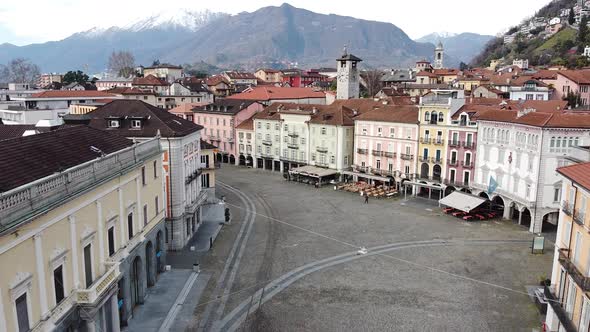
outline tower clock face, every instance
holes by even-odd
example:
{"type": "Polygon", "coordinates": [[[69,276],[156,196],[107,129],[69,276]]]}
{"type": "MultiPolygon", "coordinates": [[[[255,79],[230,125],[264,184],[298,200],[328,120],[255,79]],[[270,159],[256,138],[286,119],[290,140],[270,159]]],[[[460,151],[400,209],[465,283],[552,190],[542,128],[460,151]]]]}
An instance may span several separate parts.
{"type": "Polygon", "coordinates": [[[344,83],[346,80],[346,76],[344,75],[339,75],[338,77],[338,81],[344,83]]]}

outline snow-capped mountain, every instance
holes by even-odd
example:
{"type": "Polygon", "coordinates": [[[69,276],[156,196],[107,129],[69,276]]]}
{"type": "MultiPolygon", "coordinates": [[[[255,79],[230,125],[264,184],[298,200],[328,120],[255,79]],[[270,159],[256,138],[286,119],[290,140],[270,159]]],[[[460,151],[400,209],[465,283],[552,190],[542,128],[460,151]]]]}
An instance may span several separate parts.
{"type": "Polygon", "coordinates": [[[211,22],[222,17],[227,16],[227,14],[214,12],[208,10],[200,11],[185,9],[174,10],[170,9],[165,11],[154,14],[147,18],[142,19],[122,27],[122,29],[137,32],[152,29],[187,29],[194,32],[211,22]]]}

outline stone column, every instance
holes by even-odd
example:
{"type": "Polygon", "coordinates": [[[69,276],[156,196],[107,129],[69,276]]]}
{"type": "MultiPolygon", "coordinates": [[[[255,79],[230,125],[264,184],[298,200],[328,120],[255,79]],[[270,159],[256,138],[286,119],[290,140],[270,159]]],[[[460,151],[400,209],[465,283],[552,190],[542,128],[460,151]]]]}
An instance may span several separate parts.
{"type": "MultiPolygon", "coordinates": [[[[111,297],[110,302],[110,308],[111,312],[112,322],[106,322],[112,324],[112,331],[115,332],[120,332],[120,320],[118,306],[118,302],[117,295],[116,293],[111,297]]],[[[106,305],[105,308],[106,310],[106,305]]]]}
{"type": "Polygon", "coordinates": [[[503,219],[510,220],[511,218],[511,211],[512,213],[510,206],[511,204],[512,203],[507,200],[503,198],[504,200],[504,204],[503,219]]]}
{"type": "Polygon", "coordinates": [[[71,258],[72,265],[73,279],[72,277],[73,283],[73,288],[78,289],[80,285],[79,267],[78,252],[78,246],[76,226],[76,221],[74,216],[69,216],[68,218],[70,225],[70,236],[72,255],[72,260],[71,258]]]}
{"type": "Polygon", "coordinates": [[[39,299],[41,314],[41,319],[43,320],[47,318],[49,314],[48,306],[46,281],[45,268],[45,262],[43,253],[42,240],[42,234],[37,232],[33,237],[35,252],[36,265],[36,269],[39,291],[39,299]]]}
{"type": "Polygon", "coordinates": [[[96,326],[96,322],[93,320],[90,320],[86,321],[86,331],[89,332],[97,332],[96,326]]]}
{"type": "Polygon", "coordinates": [[[520,225],[521,225],[522,215],[522,210],[519,210],[518,223],[520,225]]]}

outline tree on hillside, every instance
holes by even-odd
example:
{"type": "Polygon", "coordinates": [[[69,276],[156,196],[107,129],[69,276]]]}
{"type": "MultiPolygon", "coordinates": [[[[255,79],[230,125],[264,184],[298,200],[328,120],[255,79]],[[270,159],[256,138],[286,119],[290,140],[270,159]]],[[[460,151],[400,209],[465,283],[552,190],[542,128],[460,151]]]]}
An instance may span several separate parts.
{"type": "Polygon", "coordinates": [[[128,51],[119,51],[117,52],[113,51],[110,56],[108,62],[108,71],[117,75],[121,77],[129,77],[134,74],[135,60],[133,54],[128,51]]]}
{"type": "Polygon", "coordinates": [[[21,83],[33,83],[37,78],[40,74],[40,70],[38,66],[27,59],[23,58],[16,58],[13,59],[5,65],[0,66],[0,79],[8,82],[21,83]]]}
{"type": "Polygon", "coordinates": [[[570,8],[569,14],[568,17],[568,21],[569,25],[573,25],[575,22],[575,16],[573,8],[570,8]]]}
{"type": "Polygon", "coordinates": [[[64,75],[62,79],[62,83],[65,85],[76,82],[77,83],[81,84],[85,84],[89,80],[89,76],[79,70],[75,71],[69,71],[64,75]]]}
{"type": "Polygon", "coordinates": [[[584,14],[581,19],[578,31],[578,45],[582,48],[584,48],[586,43],[588,39],[588,20],[586,16],[584,14]]]}

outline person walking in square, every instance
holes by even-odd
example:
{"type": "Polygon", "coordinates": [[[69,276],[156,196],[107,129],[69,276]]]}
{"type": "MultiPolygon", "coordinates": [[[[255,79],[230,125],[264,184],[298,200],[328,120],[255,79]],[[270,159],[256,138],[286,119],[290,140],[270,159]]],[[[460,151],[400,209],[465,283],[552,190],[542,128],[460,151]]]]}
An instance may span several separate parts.
{"type": "Polygon", "coordinates": [[[368,198],[368,194],[366,191],[364,194],[365,199],[364,197],[364,203],[367,204],[368,204],[369,196],[368,198]]]}

